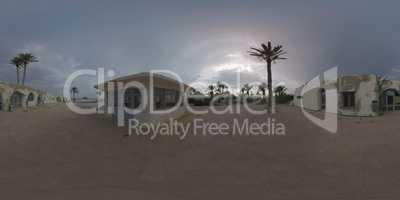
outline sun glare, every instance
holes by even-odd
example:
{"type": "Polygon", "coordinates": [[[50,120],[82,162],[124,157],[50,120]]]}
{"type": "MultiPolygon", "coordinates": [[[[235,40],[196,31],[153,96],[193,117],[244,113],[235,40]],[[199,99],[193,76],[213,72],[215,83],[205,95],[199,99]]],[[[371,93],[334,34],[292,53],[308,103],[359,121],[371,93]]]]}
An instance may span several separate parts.
{"type": "Polygon", "coordinates": [[[248,64],[232,63],[228,63],[224,64],[221,64],[214,67],[214,69],[216,72],[225,71],[242,71],[253,72],[253,71],[252,67],[248,64]]]}

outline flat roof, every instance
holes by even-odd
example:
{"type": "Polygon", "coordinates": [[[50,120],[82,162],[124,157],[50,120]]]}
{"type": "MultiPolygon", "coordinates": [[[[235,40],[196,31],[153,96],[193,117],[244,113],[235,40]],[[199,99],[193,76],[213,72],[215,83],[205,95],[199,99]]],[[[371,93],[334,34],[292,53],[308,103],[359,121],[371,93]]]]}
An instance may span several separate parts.
{"type": "Polygon", "coordinates": [[[0,82],[0,89],[2,85],[3,85],[10,88],[15,89],[29,90],[32,91],[39,93],[45,94],[46,92],[43,91],[38,89],[33,88],[26,86],[14,84],[12,84],[4,82],[0,82]]]}
{"type": "Polygon", "coordinates": [[[111,82],[121,82],[126,83],[132,81],[140,82],[141,83],[146,86],[149,86],[150,82],[150,76],[152,75],[154,79],[153,78],[153,83],[155,87],[165,88],[170,89],[179,89],[180,84],[184,84],[183,85],[186,90],[189,86],[184,83],[164,75],[158,73],[142,72],[143,73],[139,73],[120,77],[107,81],[102,84],[97,85],[93,86],[98,90],[99,86],[102,88],[106,85],[111,82]]]}

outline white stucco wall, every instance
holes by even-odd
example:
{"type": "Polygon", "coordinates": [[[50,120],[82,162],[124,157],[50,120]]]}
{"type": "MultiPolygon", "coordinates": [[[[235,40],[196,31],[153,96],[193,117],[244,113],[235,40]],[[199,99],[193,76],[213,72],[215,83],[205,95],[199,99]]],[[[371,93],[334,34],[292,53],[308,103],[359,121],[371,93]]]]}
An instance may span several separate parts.
{"type": "Polygon", "coordinates": [[[55,98],[52,96],[46,93],[27,87],[19,85],[8,84],[3,82],[0,82],[0,92],[2,99],[2,111],[10,111],[11,97],[14,92],[18,92],[22,94],[23,95],[22,100],[22,108],[38,106],[38,99],[39,95],[42,95],[45,99],[44,103],[50,103],[55,102],[55,98]],[[34,98],[33,97],[33,101],[27,101],[28,99],[29,94],[33,94],[34,98]]]}
{"type": "Polygon", "coordinates": [[[376,75],[360,75],[358,76],[345,76],[340,78],[339,83],[339,93],[344,92],[355,92],[355,107],[352,109],[344,108],[343,109],[341,105],[342,95],[339,94],[339,113],[343,115],[358,116],[378,116],[378,111],[373,109],[373,103],[374,101],[378,102],[379,98],[378,92],[377,77],[376,75]],[[352,84],[347,86],[343,83],[343,79],[347,79],[353,80],[352,84]]]}
{"type": "Polygon", "coordinates": [[[390,81],[385,81],[385,83],[384,83],[382,88],[383,90],[392,89],[396,90],[400,92],[400,80],[388,80],[390,81]]]}
{"type": "MultiPolygon", "coordinates": [[[[373,103],[378,101],[379,99],[377,80],[377,75],[355,75],[353,76],[343,76],[338,78],[338,83],[334,84],[324,85],[325,83],[321,82],[321,88],[330,88],[334,87],[338,89],[338,113],[343,115],[358,116],[374,116],[379,115],[375,107],[374,109],[373,103]],[[354,108],[343,108],[342,99],[342,92],[355,92],[355,104],[354,108]]],[[[303,108],[311,110],[321,110],[321,106],[322,102],[321,97],[321,89],[317,88],[311,90],[301,95],[301,92],[305,86],[301,86],[295,90],[294,105],[299,107],[303,106],[303,108]]],[[[400,86],[400,81],[393,81],[391,85],[400,86]]]]}
{"type": "Polygon", "coordinates": [[[323,88],[322,80],[315,78],[306,84],[296,89],[295,90],[294,101],[294,105],[305,109],[319,111],[317,110],[321,110],[322,104],[321,91],[323,88]],[[313,89],[310,88],[315,86],[319,86],[316,88],[311,88],[313,89]]]}
{"type": "Polygon", "coordinates": [[[303,94],[302,98],[303,108],[311,110],[321,110],[321,90],[320,88],[316,88],[311,90],[310,90],[303,94]]]}

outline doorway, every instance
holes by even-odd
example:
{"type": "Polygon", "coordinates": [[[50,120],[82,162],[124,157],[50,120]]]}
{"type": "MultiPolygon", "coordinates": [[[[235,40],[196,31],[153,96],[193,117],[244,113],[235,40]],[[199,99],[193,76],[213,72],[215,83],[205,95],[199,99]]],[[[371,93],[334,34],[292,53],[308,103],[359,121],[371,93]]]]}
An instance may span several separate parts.
{"type": "Polygon", "coordinates": [[[396,90],[392,89],[389,89],[385,91],[383,96],[384,110],[385,111],[389,112],[392,111],[400,111],[400,95],[396,90]]]}
{"type": "Polygon", "coordinates": [[[326,108],[326,92],[324,88],[323,87],[320,91],[321,105],[321,110],[325,110],[326,108]]]}
{"type": "Polygon", "coordinates": [[[20,93],[22,92],[15,91],[11,96],[11,103],[10,101],[12,109],[17,109],[23,107],[23,102],[24,94],[20,93]]]}

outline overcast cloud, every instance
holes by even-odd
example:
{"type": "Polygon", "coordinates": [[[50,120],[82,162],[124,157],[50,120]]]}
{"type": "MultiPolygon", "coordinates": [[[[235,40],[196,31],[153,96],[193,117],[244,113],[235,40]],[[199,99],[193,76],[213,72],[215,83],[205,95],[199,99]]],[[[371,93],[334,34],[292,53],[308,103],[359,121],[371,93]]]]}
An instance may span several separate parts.
{"type": "MultiPolygon", "coordinates": [[[[0,81],[15,82],[15,70],[7,61],[16,53],[26,51],[33,53],[39,58],[40,62],[31,65],[28,72],[27,84],[50,92],[57,95],[61,94],[64,81],[69,74],[78,69],[102,67],[115,70],[117,76],[157,69],[169,69],[179,74],[188,83],[207,83],[221,80],[231,84],[235,79],[237,70],[241,69],[243,82],[263,81],[265,74],[265,65],[246,55],[248,48],[269,40],[283,45],[288,53],[288,59],[273,65],[275,83],[283,83],[292,88],[331,67],[338,66],[342,74],[360,74],[373,73],[381,75],[397,73],[400,69],[400,36],[400,14],[398,1],[369,1],[365,0],[347,1],[279,1],[256,0],[242,1],[237,0],[167,1],[147,1],[51,0],[22,1],[18,0],[0,0],[0,81]]],[[[89,79],[86,77],[76,82],[83,95],[93,95],[94,78],[89,79]]]]}

